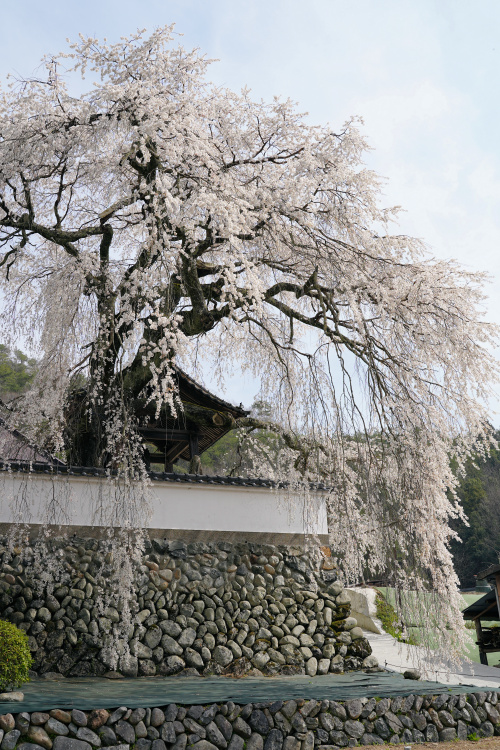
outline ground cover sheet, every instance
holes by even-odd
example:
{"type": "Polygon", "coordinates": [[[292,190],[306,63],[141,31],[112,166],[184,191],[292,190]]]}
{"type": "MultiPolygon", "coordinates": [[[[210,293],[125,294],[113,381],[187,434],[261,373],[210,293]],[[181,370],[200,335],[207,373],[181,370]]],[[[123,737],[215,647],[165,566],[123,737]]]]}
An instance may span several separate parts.
{"type": "Polygon", "coordinates": [[[298,698],[322,700],[348,700],[364,697],[382,697],[405,696],[412,694],[464,693],[477,691],[478,687],[463,685],[451,686],[436,682],[407,680],[397,673],[354,673],[342,675],[330,675],[311,677],[303,676],[267,678],[177,677],[110,680],[103,678],[67,678],[56,681],[39,679],[23,685],[24,701],[19,703],[0,703],[0,713],[46,711],[57,708],[88,710],[96,708],[110,708],[125,706],[130,708],[163,706],[172,703],[190,705],[232,701],[241,704],[298,698]]]}

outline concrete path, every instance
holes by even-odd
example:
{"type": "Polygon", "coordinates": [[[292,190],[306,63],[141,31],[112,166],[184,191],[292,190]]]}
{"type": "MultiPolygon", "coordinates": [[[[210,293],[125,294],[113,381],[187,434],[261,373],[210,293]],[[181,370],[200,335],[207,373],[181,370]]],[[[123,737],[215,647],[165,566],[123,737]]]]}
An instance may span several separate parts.
{"type": "Polygon", "coordinates": [[[370,643],[373,651],[373,655],[378,659],[380,666],[398,672],[403,672],[407,669],[415,668],[421,670],[423,678],[447,684],[460,685],[473,685],[479,687],[500,689],[500,669],[471,662],[463,661],[458,668],[455,666],[448,671],[446,665],[432,663],[425,659],[423,647],[411,646],[399,642],[387,633],[378,634],[365,630],[364,634],[370,643]]]}

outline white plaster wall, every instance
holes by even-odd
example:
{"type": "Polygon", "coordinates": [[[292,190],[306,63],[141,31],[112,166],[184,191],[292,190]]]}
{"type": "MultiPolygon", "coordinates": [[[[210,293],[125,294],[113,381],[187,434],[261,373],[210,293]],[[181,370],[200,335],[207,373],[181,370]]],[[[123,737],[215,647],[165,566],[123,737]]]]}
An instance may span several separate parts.
{"type": "Polygon", "coordinates": [[[0,475],[0,523],[49,524],[53,525],[106,527],[128,525],[153,529],[205,530],[227,532],[247,532],[289,534],[327,534],[327,522],[324,496],[316,492],[308,503],[298,496],[287,498],[268,488],[261,488],[164,482],[152,482],[148,511],[145,507],[140,489],[133,485],[118,492],[106,480],[90,477],[53,477],[36,474],[26,475],[13,473],[0,475]],[[131,502],[123,504],[124,494],[131,502]]]}

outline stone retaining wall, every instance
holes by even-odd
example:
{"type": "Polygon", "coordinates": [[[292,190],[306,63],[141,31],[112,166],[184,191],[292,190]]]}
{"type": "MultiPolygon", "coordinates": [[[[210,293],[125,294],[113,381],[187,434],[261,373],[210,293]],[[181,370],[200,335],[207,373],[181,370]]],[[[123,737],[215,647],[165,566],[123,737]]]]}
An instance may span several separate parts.
{"type": "Polygon", "coordinates": [[[465,695],[411,695],[407,697],[359,699],[344,702],[295,700],[237,705],[231,703],[185,706],[175,704],[154,708],[135,708],[99,709],[88,712],[78,710],[7,714],[0,717],[0,750],[88,750],[104,747],[114,747],[123,750],[184,750],[188,747],[194,750],[314,750],[315,746],[328,750],[356,745],[434,742],[466,738],[472,734],[478,737],[489,737],[500,733],[500,714],[496,707],[500,696],[494,692],[479,692],[465,695]]]}
{"type": "Polygon", "coordinates": [[[301,548],[218,541],[207,543],[151,539],[141,565],[137,565],[129,598],[133,619],[126,634],[117,635],[124,618],[119,603],[112,607],[113,565],[106,543],[95,538],[48,541],[49,558],[56,560],[65,577],[49,588],[33,575],[30,557],[33,549],[16,550],[13,558],[0,546],[0,618],[11,620],[27,633],[37,675],[55,672],[67,676],[104,675],[113,665],[109,655],[117,643],[123,649],[117,668],[125,676],[173,675],[187,669],[203,674],[257,675],[324,674],[378,667],[370,646],[354,618],[350,617],[350,601],[337,577],[327,546],[312,551],[301,548]]]}

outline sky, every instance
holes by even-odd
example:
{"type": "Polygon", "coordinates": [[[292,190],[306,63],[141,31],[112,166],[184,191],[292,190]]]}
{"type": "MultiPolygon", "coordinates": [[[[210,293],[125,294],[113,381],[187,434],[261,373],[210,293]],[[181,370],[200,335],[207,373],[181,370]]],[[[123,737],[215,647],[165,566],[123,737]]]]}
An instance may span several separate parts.
{"type": "MultiPolygon", "coordinates": [[[[113,41],[136,30],[175,23],[185,48],[199,47],[209,58],[218,58],[209,71],[213,82],[238,90],[247,85],[255,97],[269,99],[276,95],[292,98],[315,124],[331,123],[337,130],[352,114],[364,118],[363,130],[372,148],[366,163],[386,178],[383,202],[404,207],[398,230],[424,239],[435,257],[456,259],[470,270],[486,271],[490,276],[485,314],[489,320],[500,323],[500,221],[497,213],[500,196],[500,98],[497,93],[500,68],[500,3],[496,0],[314,0],[129,0],[47,0],[26,0],[3,8],[0,35],[0,77],[3,81],[8,73],[29,77],[36,69],[42,56],[66,49],[66,38],[76,39],[79,33],[113,41]]],[[[232,400],[241,400],[235,392],[232,400]]]]}

